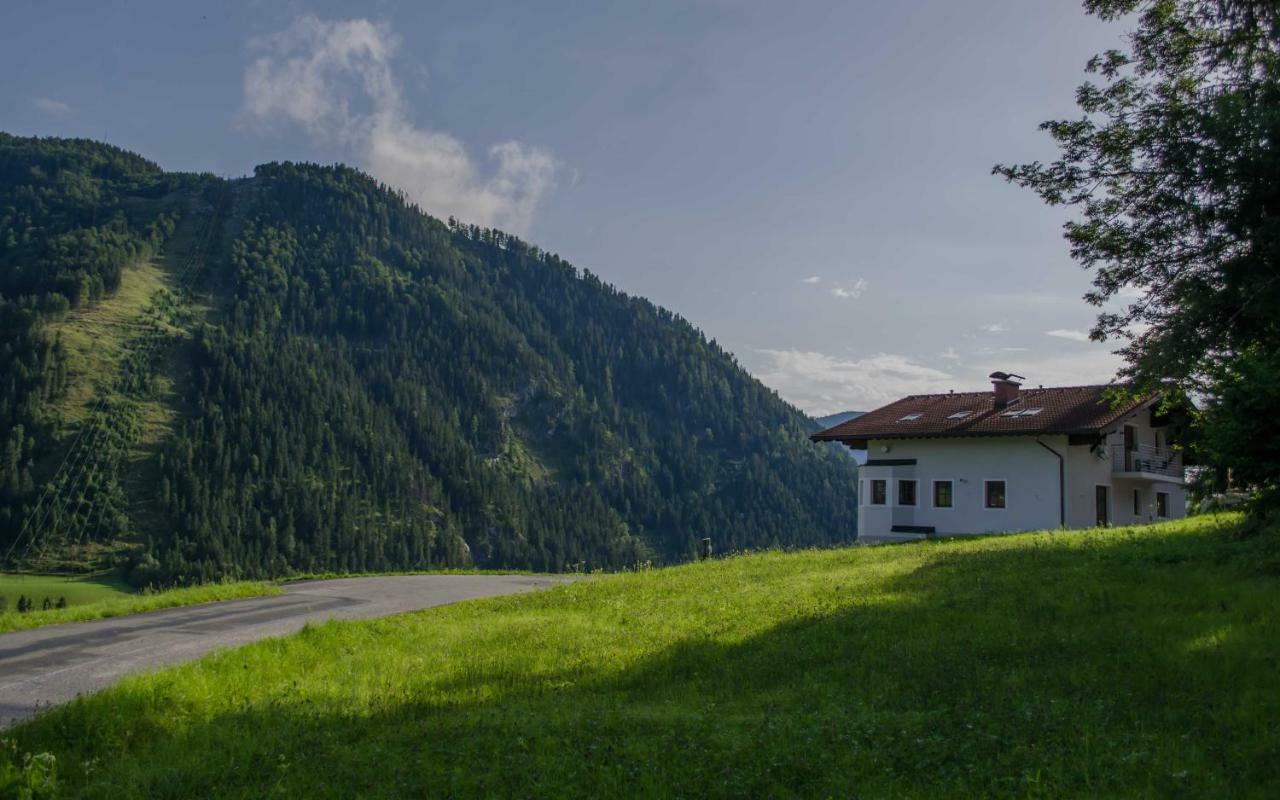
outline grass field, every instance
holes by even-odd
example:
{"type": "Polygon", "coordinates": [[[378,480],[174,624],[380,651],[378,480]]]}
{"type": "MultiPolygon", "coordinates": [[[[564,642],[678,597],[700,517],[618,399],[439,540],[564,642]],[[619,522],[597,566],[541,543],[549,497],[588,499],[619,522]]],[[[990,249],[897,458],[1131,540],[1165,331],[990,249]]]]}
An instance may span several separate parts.
{"type": "Polygon", "coordinates": [[[55,602],[62,596],[70,607],[122,598],[134,594],[134,590],[114,574],[87,576],[20,575],[0,573],[0,595],[9,611],[16,610],[19,595],[24,595],[40,603],[46,596],[55,602]]]}
{"type": "Polygon", "coordinates": [[[114,576],[76,577],[0,574],[0,597],[4,597],[6,611],[0,614],[0,633],[61,623],[138,613],[170,607],[280,593],[280,588],[268,582],[245,582],[207,585],[139,594],[114,576]],[[36,611],[17,613],[19,595],[25,595],[36,602],[36,611]],[[56,604],[59,597],[66,597],[66,609],[41,610],[45,596],[56,604]]]}
{"type": "Polygon", "coordinates": [[[1276,536],[1237,540],[1238,518],[1220,516],[1145,528],[1034,534],[868,548],[743,556],[663,570],[600,577],[530,595],[491,599],[364,623],[330,623],[142,677],[53,711],[14,730],[0,761],[0,776],[37,782],[54,773],[61,795],[90,797],[400,797],[404,796],[717,797],[1157,796],[1161,797],[1280,797],[1280,551],[1276,536]]]}

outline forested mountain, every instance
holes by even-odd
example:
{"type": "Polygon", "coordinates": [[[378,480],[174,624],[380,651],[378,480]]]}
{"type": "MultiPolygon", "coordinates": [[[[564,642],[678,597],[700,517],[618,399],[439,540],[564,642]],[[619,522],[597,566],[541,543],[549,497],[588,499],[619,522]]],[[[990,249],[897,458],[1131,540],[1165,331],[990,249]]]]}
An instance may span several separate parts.
{"type": "Polygon", "coordinates": [[[806,441],[813,423],[747,374],[728,353],[674,313],[616,290],[592,274],[502,232],[432,219],[390,189],[349,168],[270,163],[241,181],[171,173],[115,148],[84,141],[0,137],[0,323],[5,331],[0,408],[6,455],[0,466],[0,556],[37,561],[116,558],[139,584],[286,574],[302,571],[407,569],[468,564],[548,570],[624,566],[690,558],[700,537],[713,536],[718,550],[845,543],[855,537],[855,466],[842,454],[806,441]],[[78,388],[62,340],[68,319],[119,291],[121,271],[167,252],[166,287],[146,300],[110,368],[78,388]]]}

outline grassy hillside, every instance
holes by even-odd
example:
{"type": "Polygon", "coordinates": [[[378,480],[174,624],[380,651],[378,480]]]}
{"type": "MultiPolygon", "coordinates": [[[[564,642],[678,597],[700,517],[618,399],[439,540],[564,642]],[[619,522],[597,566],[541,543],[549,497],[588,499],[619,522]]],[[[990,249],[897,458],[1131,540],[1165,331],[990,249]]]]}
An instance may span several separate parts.
{"type": "Polygon", "coordinates": [[[14,776],[24,754],[41,754],[28,773],[54,768],[67,797],[707,796],[1060,796],[1273,797],[1280,791],[1280,558],[1274,539],[1235,540],[1236,518],[1224,516],[1144,528],[1033,534],[871,548],[744,556],[656,571],[598,577],[538,594],[476,602],[371,622],[331,623],[137,679],[54,711],[16,730],[5,757],[14,776]]]}
{"type": "Polygon", "coordinates": [[[134,614],[180,606],[278,594],[283,591],[278,585],[265,582],[241,582],[210,584],[158,591],[136,591],[114,575],[69,577],[65,576],[0,574],[0,596],[4,601],[0,614],[0,633],[58,624],[134,614]],[[34,600],[36,610],[20,613],[17,609],[19,597],[24,595],[34,600]],[[47,596],[55,605],[60,598],[66,598],[66,607],[43,610],[43,601],[47,596]]]}
{"type": "Polygon", "coordinates": [[[12,612],[16,609],[18,597],[22,595],[35,598],[38,604],[47,596],[56,602],[59,597],[65,598],[68,605],[80,605],[111,600],[132,594],[133,590],[115,574],[84,576],[17,575],[0,573],[0,599],[7,610],[12,612]]]}

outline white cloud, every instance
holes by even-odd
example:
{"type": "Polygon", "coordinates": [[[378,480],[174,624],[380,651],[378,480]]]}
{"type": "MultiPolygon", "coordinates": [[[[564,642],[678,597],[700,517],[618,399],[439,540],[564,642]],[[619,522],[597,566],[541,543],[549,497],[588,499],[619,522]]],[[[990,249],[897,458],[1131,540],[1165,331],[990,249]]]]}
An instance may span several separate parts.
{"type": "Polygon", "coordinates": [[[72,113],[75,110],[69,104],[52,98],[44,97],[40,97],[32,100],[32,105],[37,109],[44,112],[54,114],[64,115],[72,113]]]}
{"type": "Polygon", "coordinates": [[[846,410],[871,410],[911,394],[942,393],[950,391],[983,391],[989,389],[988,372],[1001,369],[1025,376],[1027,386],[1065,386],[1110,383],[1123,361],[1100,345],[1062,355],[1046,355],[1041,352],[1019,352],[987,348],[978,354],[980,361],[970,354],[961,355],[951,348],[938,356],[952,363],[945,371],[902,355],[882,353],[863,358],[845,358],[820,352],[791,349],[766,349],[754,351],[748,368],[759,380],[778,391],[782,397],[815,417],[846,410]]]}
{"type": "Polygon", "coordinates": [[[837,298],[846,299],[855,299],[860,297],[868,286],[868,282],[864,278],[860,278],[850,283],[845,287],[836,287],[831,290],[831,294],[837,298]]]}
{"type": "Polygon", "coordinates": [[[821,276],[811,276],[803,279],[802,282],[806,284],[816,284],[822,281],[821,276]]]}
{"type": "Polygon", "coordinates": [[[778,391],[783,398],[816,416],[848,410],[870,410],[912,393],[943,392],[954,387],[954,379],[946,372],[926,366],[905,356],[883,353],[859,359],[845,359],[814,351],[764,349],[755,352],[766,359],[766,363],[753,372],[762,382],[778,391]]]}
{"type": "Polygon", "coordinates": [[[997,334],[1009,332],[1009,328],[1005,325],[1001,323],[991,323],[979,326],[981,331],[986,333],[997,334]]]}
{"type": "Polygon", "coordinates": [[[244,118],[266,125],[283,120],[298,125],[319,141],[341,145],[372,176],[403,191],[429,213],[526,234],[541,201],[555,187],[555,162],[547,151],[514,141],[501,142],[488,149],[490,169],[483,175],[459,140],[448,133],[419,127],[411,120],[391,65],[399,41],[387,25],[363,19],[328,21],[310,15],[299,17],[285,30],[251,43],[261,55],[247,67],[244,77],[244,118]]]}
{"type": "Polygon", "coordinates": [[[1026,376],[1026,385],[1063,386],[1105,384],[1114,380],[1117,371],[1122,364],[1122,359],[1099,344],[1081,351],[1060,355],[1029,355],[1018,358],[1011,358],[998,368],[1026,376]]]}
{"type": "Polygon", "coordinates": [[[1130,302],[1142,299],[1146,297],[1150,294],[1150,288],[1145,286],[1135,286],[1130,284],[1126,284],[1117,291],[1116,296],[1119,299],[1130,302]]]}
{"type": "Polygon", "coordinates": [[[1086,342],[1090,341],[1088,332],[1082,330],[1070,329],[1052,329],[1044,332],[1047,336],[1081,342],[1086,342]]]}

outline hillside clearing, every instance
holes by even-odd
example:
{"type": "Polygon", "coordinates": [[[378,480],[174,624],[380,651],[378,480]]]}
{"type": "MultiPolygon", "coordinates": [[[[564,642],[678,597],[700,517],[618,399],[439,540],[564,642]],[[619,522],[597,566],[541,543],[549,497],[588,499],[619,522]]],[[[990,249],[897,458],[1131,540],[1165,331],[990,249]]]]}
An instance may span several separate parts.
{"type": "Polygon", "coordinates": [[[12,731],[8,773],[23,753],[52,753],[65,794],[96,797],[691,796],[837,796],[1038,795],[1273,796],[1280,788],[1280,583],[1275,539],[1235,540],[1236,517],[1223,516],[1142,528],[1030,534],[882,547],[743,556],[663,570],[601,577],[537,594],[481,601],[369,622],[326,624],[127,682],[52,712],[12,731]]]}

